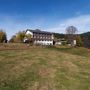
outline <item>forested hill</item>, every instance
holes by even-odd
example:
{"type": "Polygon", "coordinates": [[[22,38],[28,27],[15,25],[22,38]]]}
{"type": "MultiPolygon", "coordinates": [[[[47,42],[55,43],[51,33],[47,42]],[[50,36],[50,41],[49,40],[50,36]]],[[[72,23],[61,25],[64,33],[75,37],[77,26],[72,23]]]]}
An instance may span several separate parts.
{"type": "MultiPolygon", "coordinates": [[[[86,39],[90,40],[90,32],[88,32],[80,34],[81,38],[83,39],[84,38],[88,38],[86,39]]],[[[65,38],[65,34],[59,33],[54,33],[55,38],[59,39],[60,38],[65,38]]]]}
{"type": "Polygon", "coordinates": [[[86,37],[89,41],[90,39],[90,32],[88,32],[81,34],[81,37],[83,38],[86,37]]]}
{"type": "Polygon", "coordinates": [[[54,33],[54,37],[58,39],[63,38],[65,38],[65,34],[59,33],[54,33]]]}
{"type": "Polygon", "coordinates": [[[83,41],[84,46],[90,48],[90,32],[85,33],[81,34],[81,37],[83,41]]]}
{"type": "MultiPolygon", "coordinates": [[[[90,32],[85,32],[87,33],[78,34],[80,35],[83,42],[83,46],[89,48],[90,48],[90,32]]],[[[55,39],[62,39],[62,38],[66,39],[66,35],[65,34],[55,33],[54,34],[55,39]]]]}

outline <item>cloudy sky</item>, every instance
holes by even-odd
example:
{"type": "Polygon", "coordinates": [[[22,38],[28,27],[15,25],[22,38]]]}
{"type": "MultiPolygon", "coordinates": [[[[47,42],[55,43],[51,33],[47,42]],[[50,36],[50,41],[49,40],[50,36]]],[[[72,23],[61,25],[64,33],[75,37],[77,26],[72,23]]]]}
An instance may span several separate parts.
{"type": "Polygon", "coordinates": [[[8,38],[9,38],[13,35],[19,31],[26,30],[28,28],[32,29],[36,29],[39,28],[39,29],[48,31],[61,33],[65,33],[66,26],[67,27],[72,25],[78,28],[78,33],[81,33],[90,31],[90,0],[0,0],[0,29],[5,29],[3,30],[7,32],[8,38]]]}

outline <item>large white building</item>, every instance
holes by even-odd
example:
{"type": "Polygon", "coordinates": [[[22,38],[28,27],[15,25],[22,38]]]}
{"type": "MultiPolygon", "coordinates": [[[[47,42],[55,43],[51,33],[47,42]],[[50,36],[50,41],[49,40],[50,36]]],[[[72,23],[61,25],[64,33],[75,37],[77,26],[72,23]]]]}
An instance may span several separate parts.
{"type": "MultiPolygon", "coordinates": [[[[31,39],[32,39],[34,44],[48,45],[53,45],[54,37],[53,33],[39,30],[38,29],[34,30],[27,29],[26,31],[26,35],[31,35],[31,39]]],[[[26,39],[27,39],[27,38],[26,37],[26,39]]]]}

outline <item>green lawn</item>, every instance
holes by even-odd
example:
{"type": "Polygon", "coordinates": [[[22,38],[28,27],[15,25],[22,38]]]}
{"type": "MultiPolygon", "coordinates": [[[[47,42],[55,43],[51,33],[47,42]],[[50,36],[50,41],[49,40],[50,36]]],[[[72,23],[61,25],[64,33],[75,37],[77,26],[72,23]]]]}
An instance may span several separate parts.
{"type": "Polygon", "coordinates": [[[0,45],[0,90],[90,90],[90,51],[89,49],[81,48],[60,47],[41,47],[22,45],[15,44],[9,45],[4,44],[6,45],[2,46],[4,45],[0,45]]]}

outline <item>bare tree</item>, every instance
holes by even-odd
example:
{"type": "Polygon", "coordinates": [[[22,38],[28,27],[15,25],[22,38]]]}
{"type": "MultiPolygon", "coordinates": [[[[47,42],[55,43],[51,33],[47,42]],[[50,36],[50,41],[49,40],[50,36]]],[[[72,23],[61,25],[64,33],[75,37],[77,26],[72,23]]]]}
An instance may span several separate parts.
{"type": "Polygon", "coordinates": [[[69,45],[70,43],[73,47],[74,41],[76,39],[76,35],[77,31],[78,31],[76,27],[72,26],[70,26],[66,28],[66,35],[69,45]]]}

